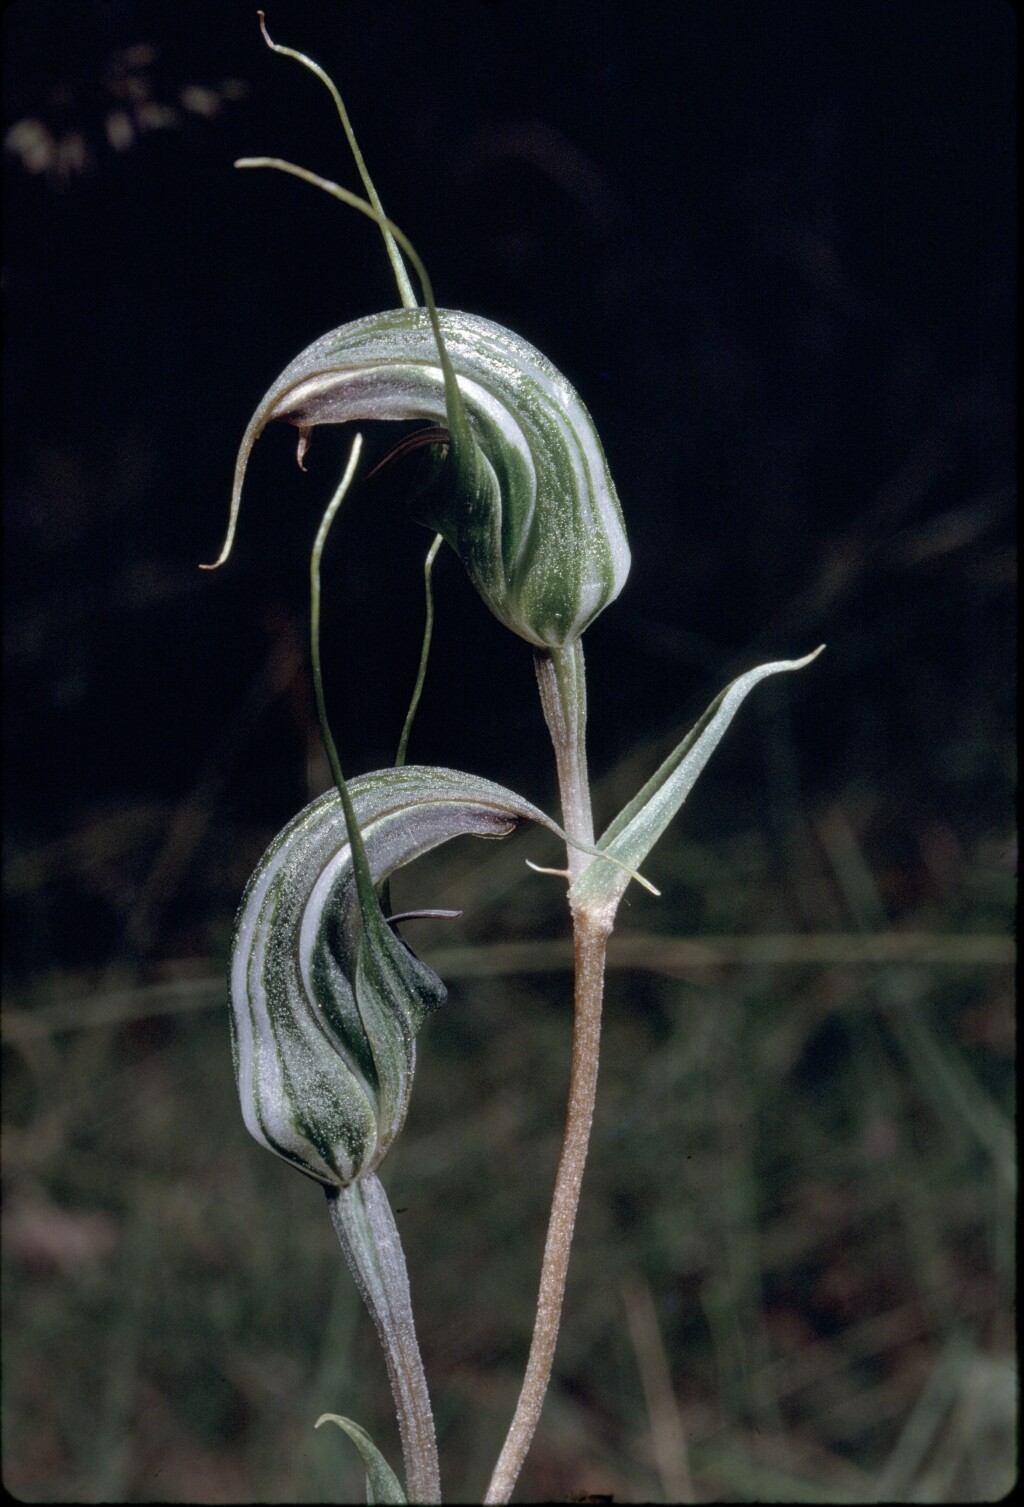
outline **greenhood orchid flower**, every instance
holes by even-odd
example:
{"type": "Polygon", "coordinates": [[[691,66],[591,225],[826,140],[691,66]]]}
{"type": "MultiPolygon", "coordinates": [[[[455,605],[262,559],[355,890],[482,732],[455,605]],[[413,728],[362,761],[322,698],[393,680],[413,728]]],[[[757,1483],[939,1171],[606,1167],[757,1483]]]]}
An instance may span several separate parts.
{"type": "Polygon", "coordinates": [[[558,648],[576,639],[623,587],[631,561],[617,495],[593,421],[571,384],[529,342],[485,318],[447,310],[436,311],[437,332],[427,308],[393,310],[354,321],[319,338],[287,366],[260,402],[243,438],[236,467],[232,507],[233,527],[252,445],[270,422],[281,419],[298,427],[300,464],[314,426],[366,420],[427,420],[439,453],[433,457],[430,479],[414,503],[418,520],[442,535],[462,561],[485,604],[511,630],[539,648],[558,648]],[[450,361],[456,388],[444,368],[450,361]]]}

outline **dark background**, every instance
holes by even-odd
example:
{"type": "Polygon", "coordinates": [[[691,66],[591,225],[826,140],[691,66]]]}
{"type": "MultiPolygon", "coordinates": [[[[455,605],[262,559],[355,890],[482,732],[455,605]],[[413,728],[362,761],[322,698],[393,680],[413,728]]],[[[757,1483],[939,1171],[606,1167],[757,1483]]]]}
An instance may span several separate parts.
{"type": "MultiPolygon", "coordinates": [[[[1013,1473],[1010,916],[1013,878],[1013,9],[983,0],[659,5],[270,0],[271,35],[315,57],[338,81],[386,208],[417,244],[443,304],[490,316],[534,342],[568,375],[593,413],[616,479],[634,553],[628,587],[587,634],[591,762],[602,826],[732,673],[829,644],[812,669],[760,687],[647,870],[665,899],[632,893],[620,926],[649,940],[611,968],[604,1077],[558,1370],[521,1498],[599,1491],[624,1499],[990,1499],[1013,1473]]],[[[313,1191],[246,1140],[234,1100],[221,981],[236,899],[266,842],[327,779],[305,665],[308,546],[347,449],[347,435],[320,429],[302,477],[290,429],[270,430],[253,453],[235,555],[219,574],[195,568],[220,550],[237,442],[258,399],[290,358],[324,330],[397,302],[378,234],[325,196],[276,174],[233,172],[237,155],[276,154],[355,185],[330,98],[313,77],[263,46],[250,0],[19,0],[4,10],[6,1097],[4,1482],[27,1500],[343,1500],[362,1489],[344,1443],[309,1430],[322,1408],[354,1413],[396,1459],[382,1370],[313,1191]]],[[[526,1341],[567,1068],[568,988],[558,883],[524,876],[523,855],[554,861],[540,838],[490,851],[458,846],[409,878],[411,900],[467,907],[455,928],[412,938],[452,979],[452,1003],[425,1031],[412,1114],[392,1162],[451,1495],[478,1496],[510,1415],[526,1341]]],[[[391,763],[420,649],[424,535],[402,509],[408,474],[398,465],[352,494],[326,561],[324,655],[335,730],[349,772],[391,763]]],[[[554,810],[554,775],[527,648],[487,615],[450,555],[438,565],[437,641],[410,757],[487,774],[554,810]]],[[[371,460],[396,436],[367,432],[371,460]]]]}

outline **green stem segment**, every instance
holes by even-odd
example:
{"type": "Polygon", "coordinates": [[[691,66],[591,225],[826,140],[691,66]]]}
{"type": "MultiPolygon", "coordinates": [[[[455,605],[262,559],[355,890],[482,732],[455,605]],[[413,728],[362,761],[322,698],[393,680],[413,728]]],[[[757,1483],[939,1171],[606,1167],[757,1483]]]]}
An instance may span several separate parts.
{"type": "Polygon", "coordinates": [[[331,1218],[347,1263],[377,1330],[385,1357],[401,1435],[408,1501],[433,1505],[441,1502],[439,1465],[429,1396],[415,1331],[407,1271],[396,1224],[387,1196],[376,1174],[369,1173],[343,1189],[326,1189],[331,1218]]]}
{"type": "MultiPolygon", "coordinates": [[[[587,707],[584,658],[581,639],[564,647],[535,653],[535,666],[543,711],[554,745],[564,826],[567,836],[585,848],[594,848],[594,836],[585,745],[587,707]]],[[[568,849],[568,872],[571,885],[592,859],[588,853],[570,845],[568,849]]]]}
{"type": "MultiPolygon", "coordinates": [[[[595,1105],[606,946],[615,908],[576,906],[573,910],[575,970],[575,1005],[569,1100],[543,1258],[535,1322],[526,1371],[514,1417],[485,1497],[487,1503],[508,1503],[539,1421],[552,1369],[567,1278],[572,1240],[595,1105]]],[[[582,645],[577,641],[573,646],[537,654],[536,665],[543,709],[555,749],[565,830],[570,837],[593,846],[593,831],[585,750],[586,701],[582,645]]],[[[571,846],[567,848],[571,880],[592,860],[571,846]]]]}

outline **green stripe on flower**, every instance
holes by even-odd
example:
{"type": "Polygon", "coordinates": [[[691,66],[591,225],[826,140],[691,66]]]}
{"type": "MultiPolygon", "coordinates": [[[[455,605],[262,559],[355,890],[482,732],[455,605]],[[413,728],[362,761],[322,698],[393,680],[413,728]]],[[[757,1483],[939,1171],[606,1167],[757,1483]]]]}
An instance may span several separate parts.
{"type": "Polygon", "coordinates": [[[237,516],[245,472],[253,444],[268,423],[279,418],[296,425],[304,438],[318,424],[354,421],[422,419],[451,428],[450,441],[415,509],[420,521],[442,534],[461,559],[483,600],[504,624],[536,646],[554,648],[575,640],[622,588],[631,558],[617,496],[593,421],[571,384],[529,343],[488,319],[447,310],[438,310],[441,330],[468,420],[469,444],[456,438],[466,427],[451,422],[435,334],[426,309],[399,309],[357,320],[319,338],[286,367],[258,406],[240,446],[232,502],[232,527],[237,516]]]}
{"type": "MultiPolygon", "coordinates": [[[[386,924],[368,938],[358,896],[346,817],[337,791],[329,791],[298,814],[270,846],[250,879],[237,918],[230,979],[233,1056],[244,1121],[257,1140],[326,1186],[345,1187],[376,1167],[401,1129],[409,1101],[415,1061],[414,1036],[427,1015],[446,999],[442,982],[386,924]]],[[[375,885],[406,863],[455,836],[503,837],[525,818],[560,830],[533,805],[492,782],[451,771],[411,766],[368,774],[350,782],[349,790],[375,885]]]]}

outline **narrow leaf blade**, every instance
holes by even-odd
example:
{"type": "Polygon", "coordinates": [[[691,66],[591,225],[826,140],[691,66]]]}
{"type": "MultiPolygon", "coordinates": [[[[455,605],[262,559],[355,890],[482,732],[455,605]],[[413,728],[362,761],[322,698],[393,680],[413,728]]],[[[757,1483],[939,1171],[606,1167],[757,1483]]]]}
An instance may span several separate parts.
{"type": "Polygon", "coordinates": [[[325,1413],[315,1423],[316,1428],[329,1421],[337,1425],[355,1444],[362,1457],[366,1471],[367,1507],[403,1507],[407,1500],[399,1481],[367,1432],[353,1421],[340,1415],[325,1413]]]}

